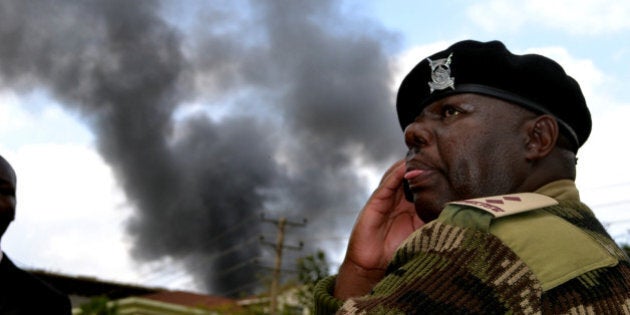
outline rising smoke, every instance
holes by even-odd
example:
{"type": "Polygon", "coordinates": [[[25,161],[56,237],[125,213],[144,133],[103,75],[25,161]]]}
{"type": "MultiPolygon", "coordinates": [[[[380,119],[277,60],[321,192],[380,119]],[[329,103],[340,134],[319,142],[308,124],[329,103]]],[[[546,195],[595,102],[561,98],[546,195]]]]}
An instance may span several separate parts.
{"type": "Polygon", "coordinates": [[[209,293],[222,294],[254,290],[260,265],[270,265],[268,250],[261,245],[257,236],[276,232],[258,217],[262,211],[275,218],[308,219],[307,227],[288,229],[287,242],[305,241],[304,253],[332,244],[343,248],[343,242],[323,243],[326,235],[346,236],[367,194],[367,184],[357,168],[367,166],[383,168],[402,153],[402,141],[394,114],[387,51],[393,36],[374,23],[354,17],[336,0],[311,1],[215,1],[191,9],[192,2],[124,1],[34,1],[4,0],[0,2],[0,86],[20,91],[44,90],[70,110],[80,114],[96,136],[98,150],[112,169],[136,211],[127,228],[134,241],[133,254],[141,262],[169,257],[182,262],[209,293]],[[263,262],[253,263],[258,256],[263,262]]]}

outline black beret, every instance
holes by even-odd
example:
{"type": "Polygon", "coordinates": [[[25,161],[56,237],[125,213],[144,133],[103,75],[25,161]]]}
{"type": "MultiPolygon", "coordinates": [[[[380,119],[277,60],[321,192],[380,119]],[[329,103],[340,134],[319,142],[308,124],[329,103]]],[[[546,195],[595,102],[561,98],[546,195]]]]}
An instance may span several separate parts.
{"type": "Polygon", "coordinates": [[[534,112],[542,114],[550,114],[556,117],[561,131],[572,144],[574,153],[587,140],[591,131],[591,116],[584,97],[578,83],[572,77],[568,76],[560,65],[549,58],[536,54],[516,55],[507,50],[504,44],[498,41],[484,42],[466,40],[454,44],[445,50],[434,54],[418,63],[404,79],[399,89],[396,104],[399,121],[403,130],[419,115],[426,106],[437,100],[451,95],[463,93],[474,93],[498,98],[523,107],[534,112]]]}

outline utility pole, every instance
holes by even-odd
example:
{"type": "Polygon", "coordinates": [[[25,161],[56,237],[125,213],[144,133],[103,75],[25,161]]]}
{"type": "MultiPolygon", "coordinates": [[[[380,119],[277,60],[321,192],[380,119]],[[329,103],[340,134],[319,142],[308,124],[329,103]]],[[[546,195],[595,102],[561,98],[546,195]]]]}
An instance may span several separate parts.
{"type": "Polygon", "coordinates": [[[277,311],[277,300],[279,285],[280,271],[282,263],[282,254],[284,239],[284,230],[286,223],[286,218],[282,217],[278,220],[278,229],[276,246],[275,248],[276,254],[270,293],[270,314],[275,315],[277,311]]]}
{"type": "Polygon", "coordinates": [[[262,220],[264,221],[273,223],[277,225],[277,235],[275,244],[266,243],[275,247],[275,260],[270,290],[270,315],[277,315],[277,299],[279,292],[279,286],[282,267],[282,254],[284,248],[297,250],[301,249],[303,245],[301,242],[299,246],[290,246],[284,245],[284,240],[285,228],[287,225],[298,226],[303,226],[307,223],[305,218],[302,223],[288,221],[285,217],[281,217],[277,220],[266,219],[263,213],[262,220]]]}

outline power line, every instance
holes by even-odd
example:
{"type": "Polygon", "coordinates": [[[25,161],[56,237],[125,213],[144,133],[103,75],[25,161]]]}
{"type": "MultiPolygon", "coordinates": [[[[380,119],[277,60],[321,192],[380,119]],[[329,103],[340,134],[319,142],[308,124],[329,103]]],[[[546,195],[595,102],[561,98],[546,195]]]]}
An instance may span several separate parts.
{"type": "Polygon", "coordinates": [[[602,224],[605,225],[610,225],[626,223],[630,223],[630,219],[620,219],[618,220],[606,220],[602,221],[602,224]]]}
{"type": "Polygon", "coordinates": [[[262,280],[258,279],[257,280],[244,284],[238,287],[223,294],[227,296],[231,296],[233,294],[243,290],[243,289],[254,286],[254,285],[258,285],[261,281],[262,280]]]}
{"type": "Polygon", "coordinates": [[[228,268],[223,270],[217,273],[222,277],[231,273],[247,266],[253,264],[257,263],[259,259],[259,257],[255,257],[245,261],[228,268]]]}
{"type": "Polygon", "coordinates": [[[615,188],[619,187],[626,186],[630,185],[630,182],[620,182],[622,183],[617,183],[605,185],[581,189],[587,191],[605,189],[615,188]]]}
{"type": "Polygon", "coordinates": [[[607,203],[600,204],[592,206],[592,208],[596,209],[609,207],[622,205],[630,203],[630,200],[618,200],[620,201],[615,201],[607,203]]]}
{"type": "MultiPolygon", "coordinates": [[[[172,263],[163,263],[159,262],[158,265],[143,273],[139,278],[146,282],[151,282],[158,278],[164,278],[164,275],[173,276],[172,263]]],[[[211,243],[216,243],[223,238],[235,231],[239,230],[246,225],[257,219],[259,215],[258,213],[252,213],[233,225],[204,242],[211,243]]],[[[180,275],[182,277],[187,274],[194,272],[194,270],[199,270],[202,266],[206,264],[206,260],[195,260],[198,262],[194,264],[187,263],[185,268],[179,268],[179,272],[175,273],[180,275]]],[[[244,245],[242,244],[237,244],[216,254],[218,258],[235,251],[238,246],[244,245]]],[[[259,236],[254,236],[244,241],[247,244],[259,236]]],[[[178,261],[182,261],[182,259],[175,259],[178,261]]],[[[209,259],[214,259],[217,257],[213,257],[209,259]]]]}
{"type": "Polygon", "coordinates": [[[153,282],[157,279],[181,278],[196,272],[203,268],[207,268],[209,261],[214,260],[235,252],[245,245],[253,243],[255,241],[259,240],[260,237],[256,235],[251,237],[240,243],[238,243],[217,253],[215,253],[205,259],[195,259],[193,263],[186,264],[184,268],[179,268],[174,271],[171,265],[163,265],[156,268],[160,270],[153,271],[148,276],[142,276],[144,282],[153,282]]]}
{"type": "Polygon", "coordinates": [[[229,234],[230,233],[237,230],[240,230],[241,227],[255,220],[258,216],[258,214],[254,213],[252,213],[247,217],[240,221],[239,223],[234,225],[223,231],[218,235],[213,237],[206,241],[213,243],[229,234]]]}
{"type": "Polygon", "coordinates": [[[255,241],[260,240],[260,236],[253,236],[248,239],[240,243],[237,243],[230,247],[226,249],[223,249],[221,252],[213,254],[208,258],[213,260],[227,255],[228,254],[232,253],[240,249],[245,245],[246,245],[250,244],[255,241]]]}

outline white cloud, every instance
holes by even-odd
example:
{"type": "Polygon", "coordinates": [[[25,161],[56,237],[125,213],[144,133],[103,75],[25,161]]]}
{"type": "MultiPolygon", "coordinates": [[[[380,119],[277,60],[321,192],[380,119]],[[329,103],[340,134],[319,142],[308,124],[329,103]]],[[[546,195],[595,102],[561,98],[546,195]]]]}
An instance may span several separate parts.
{"type": "Polygon", "coordinates": [[[71,275],[95,276],[109,280],[129,281],[134,279],[134,264],[128,254],[129,243],[123,232],[124,221],[132,214],[124,196],[116,184],[109,168],[92,148],[80,145],[38,144],[40,145],[24,145],[14,152],[9,151],[5,155],[14,167],[18,176],[18,201],[16,218],[3,238],[2,247],[13,259],[24,267],[50,270],[71,275]]]}
{"type": "Polygon", "coordinates": [[[519,14],[518,8],[515,0],[514,4],[510,4],[509,1],[488,1],[490,2],[473,5],[467,9],[467,14],[470,19],[484,29],[488,31],[495,31],[504,30],[514,31],[520,28],[523,24],[527,22],[528,17],[523,14],[519,14]]]}
{"type": "Polygon", "coordinates": [[[109,167],[92,146],[93,136],[81,122],[50,100],[41,104],[34,110],[27,110],[29,99],[7,91],[0,91],[0,153],[12,164],[18,176],[16,220],[12,223],[2,239],[1,247],[18,265],[27,268],[45,270],[70,275],[93,277],[108,281],[113,281],[176,289],[200,290],[182,265],[170,259],[141,264],[131,258],[129,252],[132,242],[125,231],[125,223],[133,212],[109,167]]]}
{"type": "Polygon", "coordinates": [[[619,241],[629,243],[630,214],[627,210],[630,199],[627,192],[630,187],[630,169],[624,167],[627,163],[627,158],[630,154],[630,149],[625,138],[630,132],[630,125],[626,122],[630,114],[630,104],[616,103],[618,104],[608,104],[606,110],[593,112],[593,130],[589,139],[579,153],[577,184],[581,189],[581,197],[592,208],[603,223],[608,224],[609,233],[619,241]]]}
{"type": "Polygon", "coordinates": [[[13,132],[22,128],[27,125],[30,120],[29,116],[23,111],[18,108],[19,102],[20,104],[18,97],[14,94],[8,91],[0,91],[0,134],[8,133],[13,132]]]}
{"type": "Polygon", "coordinates": [[[515,1],[492,0],[487,2],[473,5],[467,9],[467,14],[472,21],[488,31],[515,31],[527,25],[538,25],[549,28],[561,30],[572,34],[591,35],[622,31],[630,29],[630,19],[626,18],[630,15],[630,2],[619,0],[600,1],[596,0],[537,0],[515,1]]]}
{"type": "Polygon", "coordinates": [[[12,223],[2,239],[2,249],[20,266],[57,272],[70,275],[92,276],[107,280],[128,282],[137,280],[134,271],[138,268],[127,252],[131,244],[124,231],[124,222],[131,214],[131,210],[110,169],[91,145],[92,134],[81,123],[52,102],[30,110],[27,98],[3,90],[0,94],[0,152],[12,165],[18,175],[16,220],[12,223]]]}

